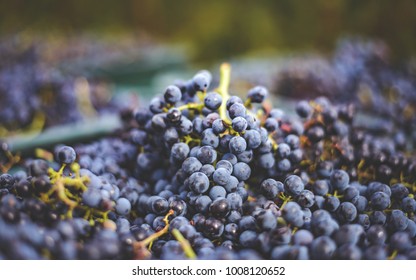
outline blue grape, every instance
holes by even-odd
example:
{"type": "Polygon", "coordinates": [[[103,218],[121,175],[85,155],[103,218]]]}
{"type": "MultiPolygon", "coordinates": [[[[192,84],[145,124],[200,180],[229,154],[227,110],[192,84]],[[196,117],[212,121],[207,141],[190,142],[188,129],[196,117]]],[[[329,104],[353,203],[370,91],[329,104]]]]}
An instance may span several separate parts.
{"type": "Polygon", "coordinates": [[[351,222],[354,221],[357,216],[357,208],[352,203],[348,202],[342,202],[339,207],[338,210],[338,215],[341,221],[347,222],[351,222]]]}
{"type": "Polygon", "coordinates": [[[243,162],[239,162],[235,164],[234,167],[232,175],[236,177],[238,180],[243,181],[248,180],[246,179],[250,178],[251,173],[251,169],[249,165],[243,162]]]}
{"type": "Polygon", "coordinates": [[[200,193],[199,194],[203,193],[207,191],[209,187],[209,180],[207,176],[204,173],[200,172],[194,172],[189,178],[189,188],[196,193],[200,193]]]}
{"type": "Polygon", "coordinates": [[[227,184],[229,180],[231,174],[227,169],[223,168],[218,168],[214,171],[213,176],[213,178],[214,182],[218,184],[223,186],[227,184]]]}
{"type": "Polygon", "coordinates": [[[261,137],[259,132],[255,130],[249,129],[251,130],[247,130],[243,136],[247,143],[247,147],[251,149],[255,149],[259,147],[261,143],[261,137]]]}
{"type": "Polygon", "coordinates": [[[379,191],[372,194],[370,204],[371,202],[371,207],[375,210],[383,210],[387,208],[390,204],[390,198],[386,193],[379,191]]]}
{"type": "Polygon", "coordinates": [[[247,144],[244,138],[239,136],[235,136],[230,139],[229,146],[230,151],[234,154],[238,154],[246,150],[247,146],[247,144]]]}
{"type": "Polygon", "coordinates": [[[182,94],[180,90],[177,86],[173,85],[167,87],[164,94],[164,98],[166,102],[166,103],[173,104],[174,104],[180,101],[182,97],[182,94]]]}
{"type": "Polygon", "coordinates": [[[56,157],[59,162],[63,164],[70,164],[74,162],[76,158],[76,154],[75,150],[71,147],[67,146],[61,146],[63,147],[59,147],[56,152],[56,157]]]}
{"type": "Polygon", "coordinates": [[[245,118],[238,116],[240,117],[235,117],[232,121],[232,128],[237,132],[244,132],[246,130],[247,126],[247,122],[245,118]]]}
{"type": "Polygon", "coordinates": [[[227,192],[224,187],[220,186],[213,186],[209,191],[209,197],[213,200],[215,200],[217,198],[224,197],[222,198],[226,197],[227,193],[227,192]]]}
{"type": "Polygon", "coordinates": [[[300,194],[304,189],[304,184],[302,180],[299,176],[295,175],[289,175],[284,182],[285,191],[295,196],[300,194]]]}
{"type": "Polygon", "coordinates": [[[248,91],[248,95],[247,96],[251,101],[253,103],[262,103],[267,96],[268,95],[268,91],[265,87],[261,86],[256,86],[248,91]]]}
{"type": "Polygon", "coordinates": [[[213,129],[209,128],[206,128],[202,133],[202,135],[201,144],[204,145],[212,146],[213,148],[217,148],[219,145],[219,140],[218,136],[214,133],[213,129]]]}
{"type": "Polygon", "coordinates": [[[225,159],[221,159],[223,160],[218,161],[216,165],[217,170],[219,168],[223,168],[227,170],[231,174],[233,170],[233,164],[229,161],[225,159]]]}
{"type": "Polygon", "coordinates": [[[217,157],[217,153],[213,147],[209,146],[203,146],[198,150],[197,155],[197,157],[199,161],[203,164],[211,164],[215,161],[217,157]]]}
{"type": "Polygon", "coordinates": [[[237,210],[241,208],[243,203],[242,197],[237,193],[229,193],[226,197],[227,200],[231,210],[237,210]]]}
{"type": "Polygon", "coordinates": [[[349,182],[349,177],[348,173],[343,170],[334,170],[334,171],[331,175],[330,180],[331,186],[335,189],[340,191],[344,191],[347,187],[349,182]]]}
{"type": "Polygon", "coordinates": [[[235,103],[229,107],[228,112],[231,119],[233,119],[237,117],[244,117],[246,113],[246,109],[243,104],[239,103],[235,103]]]}
{"type": "Polygon", "coordinates": [[[218,109],[221,105],[222,101],[222,96],[215,92],[211,92],[207,94],[204,100],[204,103],[206,107],[212,110],[214,110],[218,109]]]}
{"type": "Polygon", "coordinates": [[[218,135],[219,134],[220,134],[226,131],[226,128],[222,120],[221,119],[217,119],[213,122],[212,126],[213,132],[218,135]]]}

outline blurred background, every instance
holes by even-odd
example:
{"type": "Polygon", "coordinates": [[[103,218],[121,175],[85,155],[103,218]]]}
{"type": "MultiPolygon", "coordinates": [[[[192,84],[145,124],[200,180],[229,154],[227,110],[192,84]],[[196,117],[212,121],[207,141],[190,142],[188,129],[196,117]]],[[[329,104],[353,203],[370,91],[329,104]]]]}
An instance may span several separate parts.
{"type": "MultiPolygon", "coordinates": [[[[277,0],[251,1],[245,0],[215,1],[156,0],[94,1],[15,0],[0,2],[0,137],[19,135],[28,131],[43,131],[48,127],[77,122],[117,111],[124,107],[134,107],[147,102],[152,96],[177,79],[190,79],[197,69],[206,68],[215,72],[222,61],[232,62],[235,92],[259,83],[266,85],[275,96],[298,97],[313,97],[319,95],[336,96],[340,100],[357,99],[372,107],[380,92],[383,98],[391,98],[391,88],[411,96],[407,100],[413,103],[416,42],[416,1],[410,0],[348,0],[325,1],[277,0]],[[370,74],[368,79],[356,81],[364,72],[370,74]],[[397,86],[398,74],[406,84],[397,86]],[[390,80],[389,84],[380,84],[380,80],[390,80]]],[[[406,114],[412,116],[415,111],[408,109],[406,114]]]]}
{"type": "Polygon", "coordinates": [[[40,0],[34,1],[14,0],[16,1],[1,1],[0,18],[0,31],[2,35],[14,34],[22,32],[34,35],[41,34],[45,36],[71,37],[86,33],[106,37],[121,37],[150,38],[160,43],[185,45],[189,49],[191,61],[204,63],[227,59],[235,56],[263,51],[291,51],[305,50],[332,51],[338,38],[345,35],[359,35],[371,38],[383,39],[394,51],[395,56],[402,58],[414,53],[416,49],[416,0],[370,0],[366,1],[354,0],[336,0],[332,1],[318,0],[309,1],[295,0],[275,0],[253,1],[243,0],[185,1],[143,0],[139,1],[129,0],[119,1],[103,0],[98,2],[77,0],[69,1],[40,0]]]}

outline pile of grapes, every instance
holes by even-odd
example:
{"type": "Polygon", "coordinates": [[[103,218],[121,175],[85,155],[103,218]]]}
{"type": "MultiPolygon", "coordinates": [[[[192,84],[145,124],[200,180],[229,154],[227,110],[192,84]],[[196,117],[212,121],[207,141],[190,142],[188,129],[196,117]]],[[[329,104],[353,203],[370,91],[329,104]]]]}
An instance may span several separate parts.
{"type": "Polygon", "coordinates": [[[228,93],[231,73],[230,65],[222,64],[220,70],[219,86],[215,88],[210,85],[212,78],[208,71],[200,71],[192,79],[168,86],[163,94],[152,99],[148,107],[122,113],[124,126],[113,135],[93,142],[71,146],[59,145],[52,151],[37,149],[33,158],[24,158],[11,154],[6,144],[1,144],[0,209],[0,259],[284,259],[416,259],[416,200],[416,162],[414,150],[405,137],[386,137],[355,125],[353,104],[334,105],[325,97],[299,101],[296,107],[297,116],[286,114],[284,108],[273,108],[267,99],[268,90],[260,85],[250,89],[244,99],[228,93]]]}
{"type": "Polygon", "coordinates": [[[66,73],[55,64],[47,64],[42,57],[42,53],[45,52],[46,47],[39,44],[32,44],[27,46],[17,38],[10,39],[0,39],[0,137],[9,136],[16,133],[39,132],[48,127],[78,122],[99,114],[116,111],[119,107],[111,100],[105,100],[106,96],[100,97],[99,90],[103,88],[104,83],[98,79],[89,79],[66,73]]]}

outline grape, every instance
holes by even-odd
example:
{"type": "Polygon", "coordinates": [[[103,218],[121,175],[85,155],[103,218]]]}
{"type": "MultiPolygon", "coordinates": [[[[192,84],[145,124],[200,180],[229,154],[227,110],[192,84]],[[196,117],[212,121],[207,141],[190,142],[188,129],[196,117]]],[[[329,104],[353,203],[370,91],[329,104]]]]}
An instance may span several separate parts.
{"type": "Polygon", "coordinates": [[[304,208],[308,208],[313,206],[315,202],[314,198],[314,194],[311,191],[307,190],[302,190],[297,198],[297,200],[299,205],[304,208]]]}
{"type": "Polygon", "coordinates": [[[265,231],[269,231],[273,229],[277,226],[277,220],[276,218],[270,210],[265,210],[267,211],[263,211],[256,217],[256,221],[259,228],[265,231]]]}
{"type": "Polygon", "coordinates": [[[204,224],[204,234],[212,238],[217,238],[221,236],[223,234],[224,230],[224,224],[219,220],[212,217],[211,217],[207,219],[206,220],[204,224]]]}
{"type": "Polygon", "coordinates": [[[230,151],[234,154],[238,154],[241,153],[246,150],[247,146],[247,144],[243,137],[238,136],[234,136],[234,137],[230,139],[229,146],[230,151]]]}
{"type": "Polygon", "coordinates": [[[268,92],[266,88],[262,86],[257,86],[251,89],[250,89],[247,95],[248,98],[254,103],[262,103],[267,96],[268,94],[268,92]]]}
{"type": "Polygon", "coordinates": [[[298,102],[296,106],[296,112],[300,117],[304,118],[308,118],[312,113],[312,109],[308,102],[304,100],[303,100],[299,102],[298,102]]]}
{"type": "Polygon", "coordinates": [[[373,245],[380,245],[384,244],[387,238],[387,232],[386,232],[384,227],[380,225],[374,224],[376,225],[373,225],[367,230],[366,235],[367,240],[373,245]]]}
{"type": "Polygon", "coordinates": [[[234,154],[230,153],[227,153],[223,155],[222,160],[226,160],[230,162],[233,166],[234,165],[237,163],[237,158],[234,154]]]}
{"type": "Polygon", "coordinates": [[[204,100],[204,103],[207,108],[211,110],[215,110],[219,108],[222,102],[222,96],[215,92],[211,92],[207,94],[204,100]]]}
{"type": "Polygon", "coordinates": [[[164,198],[160,196],[151,196],[148,201],[149,207],[151,211],[152,212],[158,215],[165,214],[167,211],[169,207],[169,205],[168,201],[164,198]]]}
{"type": "Polygon", "coordinates": [[[192,80],[194,90],[199,91],[206,91],[210,84],[212,79],[211,75],[208,71],[204,70],[202,71],[201,71],[194,76],[192,80]]]}
{"type": "Polygon", "coordinates": [[[375,210],[383,210],[387,208],[390,204],[390,200],[389,196],[386,193],[379,191],[372,194],[370,204],[371,202],[371,207],[375,210]]]}
{"type": "Polygon", "coordinates": [[[406,197],[402,200],[401,204],[401,208],[402,208],[404,212],[410,213],[414,213],[416,210],[416,202],[414,198],[410,197],[406,197]]]}
{"type": "MultiPolygon", "coordinates": [[[[255,149],[259,147],[261,143],[261,138],[260,133],[255,130],[249,129],[251,130],[247,130],[243,137],[245,139],[247,143],[247,147],[251,149],[255,149]]],[[[234,120],[233,121],[234,123],[234,120]]]]}
{"type": "Polygon", "coordinates": [[[302,180],[299,176],[293,175],[288,176],[284,182],[284,184],[285,190],[289,193],[293,195],[298,195],[302,192],[304,188],[304,184],[302,180]]]}
{"type": "Polygon", "coordinates": [[[277,154],[281,159],[286,158],[290,155],[291,151],[291,149],[289,145],[285,143],[280,143],[277,149],[277,154]]]}
{"type": "Polygon", "coordinates": [[[393,231],[402,231],[406,229],[408,225],[408,220],[404,213],[400,210],[394,210],[391,212],[390,219],[390,225],[393,231]]]}
{"type": "Polygon", "coordinates": [[[252,248],[254,247],[256,242],[257,236],[256,232],[249,230],[245,230],[247,231],[243,231],[240,235],[239,240],[240,245],[245,248],[252,248]]]}
{"type": "Polygon", "coordinates": [[[288,202],[284,207],[282,211],[282,215],[283,217],[288,223],[298,227],[302,226],[304,223],[303,216],[303,212],[302,212],[300,207],[297,203],[293,202],[288,202]]]}
{"type": "Polygon", "coordinates": [[[15,178],[11,175],[6,173],[7,174],[4,174],[0,175],[0,188],[7,189],[11,189],[13,186],[15,182],[15,178]]]}
{"type": "Polygon", "coordinates": [[[326,236],[321,236],[317,238],[311,243],[311,249],[310,251],[312,258],[321,260],[330,259],[334,253],[336,249],[336,245],[335,242],[328,237],[326,236]]]}
{"type": "Polygon", "coordinates": [[[249,165],[243,162],[239,162],[235,164],[233,170],[233,176],[235,176],[238,180],[243,181],[247,180],[250,177],[251,173],[251,169],[249,165]]]}
{"type": "Polygon", "coordinates": [[[64,146],[57,149],[56,154],[56,156],[59,162],[62,163],[66,164],[70,164],[74,162],[76,158],[76,154],[75,150],[71,147],[67,146],[64,146]]]}
{"type": "Polygon", "coordinates": [[[207,177],[211,179],[213,174],[215,171],[215,169],[213,165],[209,164],[206,164],[201,167],[200,172],[204,173],[207,177]]]}
{"type": "Polygon", "coordinates": [[[119,198],[116,203],[116,204],[115,208],[117,213],[120,215],[126,215],[130,212],[131,208],[131,205],[129,201],[125,198],[119,198]]]}
{"type": "Polygon", "coordinates": [[[231,106],[235,104],[236,103],[243,104],[243,102],[241,98],[237,96],[230,96],[230,97],[226,102],[226,109],[229,110],[231,106]]]}
{"type": "Polygon", "coordinates": [[[189,188],[196,193],[203,193],[207,191],[209,187],[209,180],[207,176],[204,173],[200,172],[194,172],[189,178],[189,188]]]}
{"type": "Polygon", "coordinates": [[[223,159],[219,161],[218,161],[216,165],[216,167],[217,169],[222,168],[226,169],[230,174],[232,173],[233,169],[233,165],[229,160],[223,159]]]}
{"type": "Polygon", "coordinates": [[[339,207],[341,203],[339,199],[337,197],[333,196],[330,196],[325,199],[325,204],[324,208],[330,212],[335,212],[339,207]]]}
{"type": "Polygon", "coordinates": [[[302,245],[307,246],[312,243],[313,239],[314,239],[313,235],[310,231],[302,229],[300,230],[298,230],[293,236],[293,243],[297,245],[302,245]]]}
{"type": "Polygon", "coordinates": [[[279,126],[279,125],[278,121],[274,118],[270,118],[272,117],[268,118],[267,119],[265,122],[264,126],[267,130],[269,132],[273,132],[277,130],[279,126]]]}
{"type": "Polygon", "coordinates": [[[229,240],[234,241],[239,237],[238,230],[238,225],[234,223],[228,223],[230,224],[226,224],[224,230],[224,237],[229,240]]]}
{"type": "Polygon", "coordinates": [[[84,203],[89,206],[92,207],[98,207],[98,206],[102,199],[102,196],[100,190],[93,188],[89,188],[88,190],[84,192],[82,198],[84,203]]]}
{"type": "Polygon", "coordinates": [[[228,181],[224,186],[224,187],[228,193],[230,193],[236,191],[238,187],[239,181],[235,176],[230,176],[228,181]]]}
{"type": "Polygon", "coordinates": [[[214,133],[213,129],[209,128],[206,128],[202,133],[202,135],[201,144],[204,145],[212,146],[213,148],[217,148],[219,144],[219,140],[218,136],[214,133]]]}
{"type": "Polygon", "coordinates": [[[247,126],[247,122],[245,118],[238,116],[240,117],[235,117],[232,121],[232,128],[237,132],[242,132],[246,130],[247,126]]]}
{"type": "Polygon", "coordinates": [[[329,191],[329,186],[327,181],[325,180],[318,180],[313,184],[312,189],[314,193],[314,194],[322,196],[326,195],[329,191]]]}
{"type": "Polygon", "coordinates": [[[152,113],[157,114],[162,113],[163,111],[164,105],[165,107],[165,103],[161,98],[157,97],[154,97],[150,102],[149,109],[152,113]]]}
{"type": "Polygon", "coordinates": [[[223,186],[227,184],[231,175],[229,171],[227,169],[223,168],[218,168],[214,171],[213,176],[213,178],[214,182],[218,184],[223,186]]]}
{"type": "Polygon", "coordinates": [[[170,104],[174,104],[180,101],[182,97],[182,94],[180,90],[177,86],[173,85],[169,86],[168,86],[165,91],[164,96],[165,101],[170,104]]]}
{"type": "Polygon", "coordinates": [[[223,218],[229,213],[230,207],[230,206],[227,199],[225,198],[218,198],[214,200],[210,206],[209,210],[212,215],[217,218],[223,218]]]}
{"type": "Polygon", "coordinates": [[[217,119],[213,122],[212,126],[213,132],[218,135],[219,134],[220,134],[224,132],[225,132],[226,128],[222,120],[221,119],[217,119]]]}
{"type": "Polygon", "coordinates": [[[198,160],[203,164],[211,164],[215,161],[217,157],[217,153],[213,147],[209,146],[204,146],[198,149],[197,156],[198,160]]]}
{"type": "Polygon", "coordinates": [[[243,104],[237,102],[230,106],[228,110],[230,118],[233,119],[237,117],[244,117],[246,113],[246,109],[243,104]]]}
{"type": "Polygon", "coordinates": [[[209,197],[213,200],[215,200],[217,198],[224,197],[222,198],[226,197],[227,191],[223,188],[225,187],[219,186],[213,186],[209,191],[209,197]]]}
{"type": "Polygon", "coordinates": [[[278,193],[283,192],[283,184],[271,178],[268,178],[261,183],[261,190],[265,197],[269,199],[273,199],[273,198],[277,197],[278,193]]]}
{"type": "Polygon", "coordinates": [[[349,181],[349,175],[343,170],[334,170],[334,171],[331,175],[330,180],[331,186],[336,189],[342,191],[346,189],[348,185],[349,181]]]}
{"type": "Polygon", "coordinates": [[[236,193],[229,193],[226,197],[227,200],[230,208],[232,210],[238,210],[242,207],[243,203],[243,199],[240,194],[236,193]]]}
{"type": "Polygon", "coordinates": [[[338,215],[342,222],[343,221],[348,222],[352,222],[357,216],[357,209],[352,203],[348,202],[345,202],[341,203],[338,209],[338,215]]]}
{"type": "Polygon", "coordinates": [[[178,161],[182,161],[186,159],[190,151],[189,146],[184,143],[176,143],[172,146],[171,153],[172,157],[176,160],[178,161]]]}
{"type": "Polygon", "coordinates": [[[194,173],[198,171],[202,168],[202,164],[197,158],[193,157],[186,158],[182,165],[183,170],[188,174],[190,174],[194,173]]]}
{"type": "Polygon", "coordinates": [[[204,195],[199,197],[198,197],[195,202],[195,208],[199,211],[197,212],[203,213],[207,213],[212,202],[213,200],[208,196],[204,195]]]}

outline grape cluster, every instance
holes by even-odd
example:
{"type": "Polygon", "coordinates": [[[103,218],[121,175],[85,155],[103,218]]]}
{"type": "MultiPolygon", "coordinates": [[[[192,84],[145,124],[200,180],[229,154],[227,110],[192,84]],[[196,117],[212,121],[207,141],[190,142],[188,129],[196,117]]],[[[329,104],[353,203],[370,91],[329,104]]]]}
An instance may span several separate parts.
{"type": "Polygon", "coordinates": [[[308,59],[298,59],[285,64],[278,73],[277,81],[275,83],[276,91],[289,97],[308,98],[324,95],[337,103],[354,103],[358,109],[376,116],[382,120],[376,124],[367,125],[367,129],[375,129],[392,132],[397,131],[393,128],[399,128],[411,138],[416,139],[415,131],[416,115],[416,80],[412,64],[406,61],[400,65],[394,65],[390,55],[390,48],[382,41],[367,41],[356,38],[345,38],[338,41],[334,54],[329,60],[319,57],[308,59]]]}
{"type": "Polygon", "coordinates": [[[17,38],[0,39],[0,137],[9,136],[14,133],[38,132],[47,127],[77,122],[91,116],[91,113],[119,109],[112,101],[103,101],[94,93],[95,87],[99,82],[92,79],[88,81],[82,78],[80,80],[85,81],[89,88],[89,92],[78,92],[79,79],[76,75],[65,73],[56,66],[46,63],[42,59],[41,55],[43,50],[40,44],[32,44],[27,46],[17,38]]]}
{"type": "Polygon", "coordinates": [[[153,98],[147,107],[123,114],[124,126],[112,136],[89,143],[56,147],[53,154],[44,150],[37,150],[37,158],[16,159],[2,146],[2,173],[0,180],[0,258],[53,259],[277,259],[416,259],[416,219],[416,159],[410,155],[406,137],[389,138],[354,125],[354,105],[334,104],[324,97],[299,101],[295,109],[297,116],[288,114],[282,109],[272,107],[267,100],[268,90],[261,86],[252,87],[244,98],[228,94],[231,66],[223,63],[220,70],[220,81],[217,88],[211,87],[212,77],[208,71],[200,71],[192,79],[168,86],[162,94],[153,98]]]}

